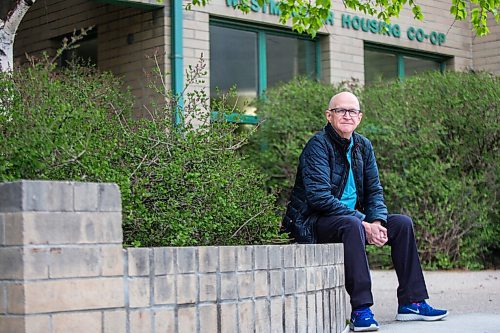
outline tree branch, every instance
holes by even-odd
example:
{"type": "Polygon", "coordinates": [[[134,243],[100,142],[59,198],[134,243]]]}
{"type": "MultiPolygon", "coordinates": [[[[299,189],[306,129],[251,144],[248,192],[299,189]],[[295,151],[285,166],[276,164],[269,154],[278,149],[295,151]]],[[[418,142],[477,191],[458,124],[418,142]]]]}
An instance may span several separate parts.
{"type": "Polygon", "coordinates": [[[232,238],[234,238],[243,228],[244,227],[250,222],[258,216],[264,213],[264,210],[260,211],[254,215],[241,225],[234,233],[231,237],[232,238]]]}
{"type": "Polygon", "coordinates": [[[3,27],[5,34],[13,37],[15,34],[22,20],[26,13],[37,0],[17,0],[15,5],[13,9],[7,15],[4,22],[3,27]]]}

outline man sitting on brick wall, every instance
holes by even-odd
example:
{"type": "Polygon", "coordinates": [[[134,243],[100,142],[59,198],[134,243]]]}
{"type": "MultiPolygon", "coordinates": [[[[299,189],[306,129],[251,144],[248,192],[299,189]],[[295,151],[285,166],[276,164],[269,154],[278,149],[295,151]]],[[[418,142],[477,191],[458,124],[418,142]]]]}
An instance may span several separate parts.
{"type": "Polygon", "coordinates": [[[372,146],[369,140],[354,131],[361,121],[363,115],[357,97],[350,92],[343,92],[333,96],[325,113],[328,124],[308,141],[300,157],[296,179],[283,223],[284,228],[298,243],[319,243],[340,242],[344,243],[344,252],[346,289],[350,296],[352,309],[350,327],[354,331],[376,331],[379,327],[370,309],[373,304],[373,297],[371,291],[371,280],[365,248],[366,243],[381,246],[388,244],[391,248],[392,259],[400,285],[397,290],[399,308],[395,319],[404,321],[415,320],[433,321],[442,319],[448,314],[446,310],[433,309],[425,301],[428,297],[425,283],[417,251],[412,221],[407,215],[388,215],[372,146]]]}

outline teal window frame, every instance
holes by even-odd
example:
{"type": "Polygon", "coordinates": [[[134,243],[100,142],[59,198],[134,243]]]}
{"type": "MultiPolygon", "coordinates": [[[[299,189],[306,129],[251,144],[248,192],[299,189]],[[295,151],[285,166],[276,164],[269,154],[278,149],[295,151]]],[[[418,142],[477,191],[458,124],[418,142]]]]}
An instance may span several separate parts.
{"type": "MultiPolygon", "coordinates": [[[[315,79],[321,81],[321,50],[319,37],[312,38],[306,34],[300,34],[289,30],[259,25],[223,18],[215,17],[211,17],[209,21],[209,25],[241,30],[253,32],[257,33],[258,75],[258,87],[257,91],[258,97],[262,97],[267,88],[267,73],[266,38],[267,34],[290,37],[304,40],[313,41],[315,44],[315,51],[316,55],[315,64],[315,79]]],[[[225,117],[226,121],[241,124],[246,124],[257,125],[259,122],[258,116],[248,115],[242,115],[234,113],[225,117]]],[[[218,119],[218,112],[214,110],[211,114],[213,120],[218,119]]]]}
{"type": "Polygon", "coordinates": [[[397,47],[373,43],[365,42],[364,45],[364,50],[373,51],[377,51],[395,55],[397,60],[397,71],[399,80],[404,81],[405,77],[405,69],[404,56],[408,56],[422,59],[436,61],[439,65],[439,70],[442,74],[446,69],[446,62],[452,57],[444,55],[427,52],[419,51],[397,47]]]}

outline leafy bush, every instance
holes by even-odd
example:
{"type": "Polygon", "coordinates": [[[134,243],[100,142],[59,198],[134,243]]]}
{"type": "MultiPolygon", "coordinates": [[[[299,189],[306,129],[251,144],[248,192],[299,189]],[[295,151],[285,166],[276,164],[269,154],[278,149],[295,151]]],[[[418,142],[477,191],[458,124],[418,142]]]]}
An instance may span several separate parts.
{"type": "MultiPolygon", "coordinates": [[[[351,86],[347,88],[360,96],[364,113],[363,120],[358,131],[370,138],[374,146],[386,200],[390,213],[406,213],[414,219],[419,249],[424,265],[429,268],[445,268],[458,267],[481,268],[489,252],[497,247],[500,230],[498,219],[499,129],[499,117],[500,85],[497,77],[482,73],[431,73],[406,79],[403,84],[397,81],[361,90],[351,86]]],[[[283,208],[293,184],[299,155],[307,139],[325,124],[323,112],[333,94],[346,87],[332,87],[303,79],[299,79],[269,91],[266,99],[260,102],[258,114],[265,120],[259,129],[249,152],[270,178],[269,185],[282,192],[280,204],[283,208]],[[261,154],[257,153],[261,144],[267,145],[261,154]]],[[[386,267],[390,265],[390,254],[387,248],[368,247],[371,262],[386,267]]]]}
{"type": "MultiPolygon", "coordinates": [[[[210,120],[208,99],[203,91],[192,91],[186,94],[183,123],[184,131],[172,128],[171,116],[165,118],[164,114],[171,115],[177,106],[173,102],[167,109],[152,115],[153,121],[143,120],[133,143],[132,161],[144,161],[133,175],[131,188],[133,197],[140,198],[128,212],[125,227],[125,234],[134,239],[134,244],[205,245],[253,244],[277,241],[281,241],[282,236],[278,234],[280,217],[274,213],[275,197],[267,193],[264,187],[264,179],[254,167],[243,162],[238,150],[247,139],[249,132],[237,132],[237,125],[223,121],[227,115],[236,111],[225,102],[229,99],[223,98],[214,107],[220,113],[216,121],[210,120]]],[[[188,83],[196,83],[204,72],[204,64],[194,67],[188,83]]],[[[175,96],[166,94],[167,100],[175,101],[175,96]]]]}
{"type": "MultiPolygon", "coordinates": [[[[178,108],[177,97],[167,92],[167,102],[151,110],[151,119],[134,120],[129,116],[133,105],[132,97],[124,92],[120,82],[110,74],[76,66],[58,71],[45,64],[17,70],[11,76],[2,74],[0,80],[0,180],[41,179],[110,182],[118,183],[122,192],[124,244],[138,246],[166,246],[247,244],[264,243],[278,240],[279,218],[274,212],[274,197],[265,191],[262,178],[255,169],[245,165],[236,150],[246,139],[245,134],[237,134],[234,125],[220,121],[210,122],[203,91],[185,92],[185,118],[182,128],[173,128],[172,123],[173,114],[178,108]]],[[[204,71],[202,65],[192,69],[189,83],[196,83],[204,71]]],[[[234,112],[221,103],[218,107],[222,118],[226,112],[234,112]]],[[[164,86],[157,89],[164,92],[164,86]]]]}
{"type": "Polygon", "coordinates": [[[365,89],[362,95],[363,106],[366,111],[360,131],[365,132],[371,139],[376,151],[382,181],[385,187],[385,197],[390,211],[407,213],[414,219],[422,261],[430,268],[446,268],[457,267],[480,268],[489,250],[496,246],[500,234],[497,197],[499,189],[497,176],[499,172],[499,119],[500,83],[497,77],[483,73],[459,73],[449,72],[445,74],[432,73],[407,79],[404,83],[395,82],[365,89]]]}
{"type": "Polygon", "coordinates": [[[129,112],[131,103],[129,95],[121,91],[121,84],[108,73],[97,74],[93,70],[82,67],[56,72],[39,63],[32,67],[16,71],[11,76],[0,72],[0,101],[0,177],[2,181],[18,179],[71,179],[88,181],[102,179],[119,182],[126,182],[126,176],[118,167],[124,139],[120,130],[118,120],[111,107],[129,112]]]}

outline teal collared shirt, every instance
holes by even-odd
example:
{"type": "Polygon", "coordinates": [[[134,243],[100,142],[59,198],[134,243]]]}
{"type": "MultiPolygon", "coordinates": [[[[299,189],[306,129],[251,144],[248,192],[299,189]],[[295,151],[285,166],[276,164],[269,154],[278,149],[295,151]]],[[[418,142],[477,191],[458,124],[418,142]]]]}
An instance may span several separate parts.
{"type": "Polygon", "coordinates": [[[349,208],[354,210],[356,203],[357,199],[357,195],[353,172],[351,165],[351,153],[353,145],[353,141],[352,136],[350,142],[347,152],[347,159],[350,167],[348,176],[347,180],[340,202],[347,206],[349,208]]]}

